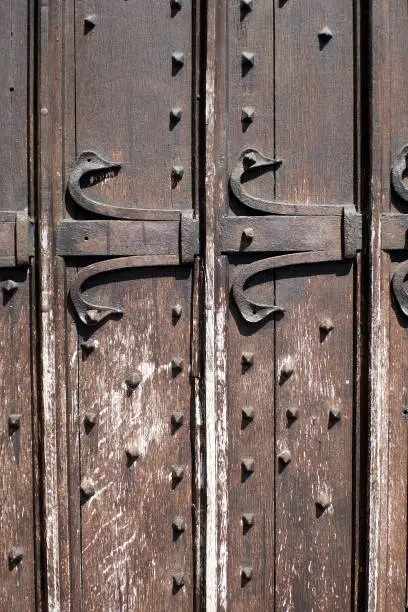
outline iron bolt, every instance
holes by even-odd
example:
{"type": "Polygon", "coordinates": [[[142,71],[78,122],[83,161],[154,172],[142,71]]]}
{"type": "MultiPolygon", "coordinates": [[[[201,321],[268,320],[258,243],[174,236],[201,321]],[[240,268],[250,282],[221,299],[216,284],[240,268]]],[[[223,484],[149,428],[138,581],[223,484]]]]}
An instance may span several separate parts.
{"type": "Polygon", "coordinates": [[[184,167],[180,165],[174,165],[172,169],[172,177],[173,179],[178,181],[182,179],[184,174],[184,167]]]}
{"type": "Polygon", "coordinates": [[[179,411],[174,411],[176,412],[173,412],[171,417],[171,421],[174,426],[180,426],[183,424],[184,418],[184,413],[179,411]]]}
{"type": "Polygon", "coordinates": [[[251,123],[254,119],[255,114],[255,110],[253,107],[247,106],[242,108],[241,115],[241,121],[251,123]]]}
{"type": "Polygon", "coordinates": [[[278,456],[279,462],[280,462],[284,465],[288,465],[291,461],[292,459],[290,451],[288,449],[284,449],[278,456]]]}
{"type": "Polygon", "coordinates": [[[242,64],[247,66],[251,68],[254,66],[255,60],[255,54],[252,52],[244,51],[241,56],[242,64]]]}
{"type": "Polygon", "coordinates": [[[81,342],[81,347],[85,352],[90,353],[94,351],[99,346],[99,342],[96,340],[92,339],[88,339],[88,340],[81,342]]]}
{"type": "Polygon", "coordinates": [[[86,312],[86,317],[89,323],[98,323],[102,320],[103,316],[102,312],[96,309],[91,309],[86,312]]]}
{"type": "Polygon", "coordinates": [[[242,408],[242,412],[243,418],[249,421],[251,421],[253,420],[255,415],[255,411],[253,407],[251,406],[245,406],[242,408]]]}
{"type": "Polygon", "coordinates": [[[172,58],[173,64],[177,67],[182,67],[184,64],[184,54],[181,52],[175,52],[173,53],[172,54],[172,58]]]}
{"type": "Polygon", "coordinates": [[[173,465],[171,469],[172,479],[175,481],[180,482],[183,478],[185,470],[184,466],[175,464],[176,465],[173,465]]]}
{"type": "Polygon", "coordinates": [[[289,407],[286,412],[287,416],[287,418],[295,420],[298,418],[299,414],[299,409],[296,407],[289,407]]]}
{"type": "Polygon", "coordinates": [[[9,415],[8,420],[9,433],[10,435],[16,431],[20,428],[21,418],[21,414],[17,413],[14,413],[9,415]]]}
{"type": "Polygon", "coordinates": [[[96,425],[98,416],[97,413],[91,412],[89,412],[84,415],[84,425],[87,430],[91,429],[96,425]]]}
{"type": "Polygon", "coordinates": [[[140,452],[138,447],[135,443],[131,443],[126,446],[125,451],[127,457],[128,463],[128,465],[132,465],[140,456],[140,452]]]}
{"type": "Polygon", "coordinates": [[[81,493],[86,500],[87,500],[94,496],[95,494],[95,488],[94,484],[92,480],[88,478],[83,478],[85,479],[81,482],[80,489],[81,493]]]}
{"type": "Polygon", "coordinates": [[[331,30],[328,26],[324,26],[318,33],[318,37],[322,44],[325,44],[331,40],[333,36],[333,34],[331,30]]]}
{"type": "Polygon", "coordinates": [[[180,516],[175,516],[172,522],[173,530],[178,533],[183,533],[185,530],[186,526],[184,518],[180,516]]]}
{"type": "Polygon", "coordinates": [[[252,366],[254,362],[254,354],[252,353],[247,353],[247,352],[242,354],[242,364],[246,367],[252,367],[252,366]]]}
{"type": "Polygon", "coordinates": [[[339,408],[337,407],[332,407],[330,410],[330,417],[337,421],[341,419],[341,412],[339,408]]]}
{"type": "Polygon", "coordinates": [[[319,326],[322,331],[327,334],[334,329],[334,325],[331,319],[329,318],[324,318],[321,322],[319,326]]]}
{"type": "Polygon", "coordinates": [[[326,510],[331,504],[330,497],[325,493],[320,493],[316,500],[316,505],[323,510],[326,510]]]}
{"type": "Polygon", "coordinates": [[[12,280],[6,280],[2,285],[2,290],[6,293],[11,293],[17,290],[19,284],[12,280]]]}
{"type": "Polygon", "coordinates": [[[253,576],[253,569],[251,566],[241,567],[241,576],[244,581],[246,581],[246,582],[251,580],[253,576]]]}
{"type": "Polygon", "coordinates": [[[173,370],[177,371],[181,371],[183,368],[183,358],[179,357],[173,357],[171,360],[171,365],[173,370]]]}
{"type": "Polygon", "coordinates": [[[242,10],[249,12],[253,10],[253,0],[241,0],[240,5],[242,10]]]}
{"type": "Polygon", "coordinates": [[[248,529],[254,525],[255,523],[255,517],[253,513],[244,513],[242,517],[242,520],[244,528],[248,529]]]}
{"type": "Polygon", "coordinates": [[[175,304],[172,309],[172,313],[175,318],[180,318],[180,317],[182,313],[182,306],[179,304],[175,304]]]}
{"type": "Polygon", "coordinates": [[[177,11],[181,10],[182,6],[182,1],[180,0],[170,0],[170,4],[171,8],[177,11]]]}
{"type": "Polygon", "coordinates": [[[281,368],[281,374],[285,377],[289,377],[293,374],[294,370],[294,366],[293,359],[289,357],[283,361],[281,368]]]}
{"type": "Polygon", "coordinates": [[[178,571],[173,573],[173,582],[174,586],[178,589],[184,586],[185,582],[185,579],[184,574],[182,571],[178,571]]]}
{"type": "Polygon", "coordinates": [[[130,373],[126,379],[126,383],[129,388],[133,390],[137,388],[142,381],[142,373],[138,370],[133,373],[130,373]]]}
{"type": "Polygon", "coordinates": [[[245,472],[251,475],[254,471],[255,465],[254,459],[251,457],[247,457],[242,460],[242,467],[245,472]]]}
{"type": "Polygon", "coordinates": [[[98,23],[98,19],[96,14],[93,14],[86,16],[84,20],[85,28],[89,30],[94,28],[97,24],[98,23]]]}
{"type": "Polygon", "coordinates": [[[182,114],[182,109],[178,107],[174,107],[176,108],[172,108],[170,112],[170,117],[172,121],[176,122],[180,121],[182,114]]]}
{"type": "Polygon", "coordinates": [[[249,153],[245,153],[243,157],[243,163],[245,167],[250,167],[257,163],[257,159],[256,154],[253,152],[247,152],[249,153]]]}
{"type": "Polygon", "coordinates": [[[16,567],[22,560],[24,555],[24,553],[23,549],[19,546],[13,546],[9,552],[8,557],[9,569],[10,571],[16,567]]]}
{"type": "Polygon", "coordinates": [[[254,239],[254,229],[250,227],[244,229],[242,234],[244,239],[250,242],[254,239]]]}

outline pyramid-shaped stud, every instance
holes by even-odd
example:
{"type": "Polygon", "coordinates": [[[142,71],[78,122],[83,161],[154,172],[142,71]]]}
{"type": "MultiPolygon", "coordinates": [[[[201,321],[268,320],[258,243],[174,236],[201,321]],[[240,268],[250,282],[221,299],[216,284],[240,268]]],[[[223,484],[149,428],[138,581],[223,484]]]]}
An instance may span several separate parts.
{"type": "Polygon", "coordinates": [[[24,555],[24,550],[19,546],[13,546],[9,552],[8,557],[8,561],[9,569],[10,571],[19,565],[23,559],[24,555]]]}
{"type": "Polygon", "coordinates": [[[81,347],[86,353],[90,353],[97,349],[99,345],[98,341],[94,339],[88,339],[88,340],[81,342],[81,347]]]}
{"type": "Polygon", "coordinates": [[[184,413],[180,411],[176,411],[172,413],[171,417],[171,421],[173,425],[174,426],[179,427],[183,424],[184,418],[184,413]]]}
{"type": "Polygon", "coordinates": [[[9,415],[8,419],[8,423],[9,435],[11,435],[20,429],[21,420],[21,416],[23,416],[19,413],[13,413],[9,415]]]}
{"type": "Polygon", "coordinates": [[[172,179],[176,181],[180,181],[183,177],[184,173],[184,167],[180,165],[176,165],[174,166],[173,166],[171,174],[172,175],[172,179]]]}
{"type": "Polygon", "coordinates": [[[183,362],[184,362],[183,358],[179,357],[173,357],[171,360],[171,366],[173,371],[178,372],[182,371],[183,367],[183,362]]]}
{"type": "Polygon", "coordinates": [[[281,368],[281,375],[286,378],[288,378],[293,374],[294,370],[294,366],[293,359],[289,357],[283,361],[281,368]]]}
{"type": "Polygon", "coordinates": [[[255,115],[255,109],[250,106],[246,106],[242,108],[241,113],[241,118],[242,122],[246,123],[250,123],[253,122],[255,115]]]}
{"type": "Polygon", "coordinates": [[[329,495],[326,493],[320,493],[317,498],[315,503],[317,507],[324,511],[325,510],[331,505],[331,501],[329,495]]]}
{"type": "Polygon", "coordinates": [[[320,42],[323,46],[329,42],[333,37],[333,34],[331,30],[328,26],[324,26],[318,33],[318,37],[320,42]]]}
{"type": "Polygon", "coordinates": [[[248,242],[252,242],[254,238],[254,230],[252,227],[248,227],[243,230],[242,235],[243,239],[248,242]]]}
{"type": "Polygon", "coordinates": [[[241,568],[241,577],[243,581],[243,582],[247,582],[251,580],[253,576],[253,568],[250,566],[246,566],[241,568]]]}
{"type": "Polygon", "coordinates": [[[181,571],[175,571],[173,575],[173,586],[177,589],[179,589],[183,587],[185,583],[185,577],[183,572],[181,571]]]}
{"type": "Polygon", "coordinates": [[[89,323],[98,323],[102,320],[103,316],[102,312],[96,309],[91,309],[86,312],[86,318],[89,323]]]}
{"type": "Polygon", "coordinates": [[[172,53],[172,60],[173,66],[179,69],[184,66],[185,59],[184,57],[184,53],[180,52],[176,52],[172,53]]]}
{"type": "Polygon", "coordinates": [[[140,457],[140,451],[138,446],[134,443],[129,443],[125,448],[125,452],[127,459],[127,463],[129,467],[140,457]]]}
{"type": "Polygon", "coordinates": [[[178,107],[174,107],[176,108],[172,108],[170,112],[170,118],[172,122],[177,122],[181,120],[182,114],[182,109],[178,107]]]}
{"type": "Polygon", "coordinates": [[[242,409],[242,416],[245,420],[252,421],[254,421],[253,420],[255,416],[255,411],[253,407],[254,406],[247,405],[249,406],[244,406],[242,409]]]}
{"type": "Polygon", "coordinates": [[[287,449],[285,449],[279,453],[278,458],[279,462],[283,465],[285,466],[289,464],[290,463],[292,459],[290,451],[287,449]]]}
{"type": "Polygon", "coordinates": [[[172,525],[174,531],[179,534],[183,533],[185,531],[186,527],[185,519],[181,516],[177,516],[173,518],[172,525]]]}
{"type": "Polygon", "coordinates": [[[138,369],[134,372],[129,374],[125,380],[126,384],[130,390],[133,390],[137,388],[142,381],[142,374],[138,369]]]}
{"type": "Polygon", "coordinates": [[[247,13],[252,11],[253,9],[253,0],[240,0],[240,7],[243,12],[247,13]]]}
{"type": "Polygon", "coordinates": [[[242,467],[245,473],[250,474],[254,472],[255,467],[255,463],[253,458],[251,457],[247,457],[242,460],[242,467]]]}
{"type": "Polygon", "coordinates": [[[254,354],[252,353],[246,352],[242,354],[241,362],[242,360],[242,365],[248,368],[252,367],[254,363],[254,354]]]}
{"type": "Polygon", "coordinates": [[[81,494],[85,500],[89,500],[91,498],[95,495],[95,488],[94,484],[92,480],[88,478],[85,478],[81,483],[80,488],[81,494]]]}
{"type": "Polygon", "coordinates": [[[249,68],[253,67],[255,63],[255,55],[253,52],[246,51],[242,52],[241,57],[242,64],[249,68]]]}
{"type": "Polygon", "coordinates": [[[174,318],[180,318],[182,313],[182,306],[179,304],[177,304],[173,306],[172,310],[172,314],[174,318]]]}
{"type": "Polygon", "coordinates": [[[179,482],[183,479],[185,471],[184,465],[180,465],[176,464],[171,467],[171,471],[172,479],[177,482],[179,482]]]}
{"type": "Polygon", "coordinates": [[[322,320],[319,325],[320,330],[324,333],[327,334],[334,329],[334,325],[332,320],[328,317],[323,319],[322,320]]]}
{"type": "Polygon", "coordinates": [[[336,421],[339,421],[341,418],[341,410],[337,407],[332,407],[330,410],[330,418],[331,418],[336,421]]]}
{"type": "Polygon", "coordinates": [[[11,293],[17,290],[19,284],[12,280],[6,280],[2,285],[2,290],[6,293],[11,293]]]}
{"type": "Polygon", "coordinates": [[[255,517],[253,513],[244,513],[242,516],[242,521],[244,528],[248,530],[250,528],[255,524],[255,517]]]}
{"type": "Polygon", "coordinates": [[[292,406],[292,407],[287,408],[286,414],[288,419],[294,420],[298,419],[299,414],[299,410],[298,407],[296,407],[292,406]]]}
{"type": "Polygon", "coordinates": [[[93,412],[87,412],[84,416],[84,426],[87,431],[89,431],[96,425],[98,417],[97,413],[93,412]]]}
{"type": "Polygon", "coordinates": [[[256,154],[253,152],[248,152],[247,154],[246,152],[242,159],[244,167],[249,168],[256,164],[257,160],[256,154]]]}
{"type": "Polygon", "coordinates": [[[174,12],[177,12],[181,10],[182,8],[182,0],[170,0],[170,4],[171,8],[174,12]]]}
{"type": "Polygon", "coordinates": [[[84,26],[86,31],[90,31],[92,29],[97,25],[98,21],[97,15],[95,14],[90,14],[85,17],[84,22],[84,26]]]}

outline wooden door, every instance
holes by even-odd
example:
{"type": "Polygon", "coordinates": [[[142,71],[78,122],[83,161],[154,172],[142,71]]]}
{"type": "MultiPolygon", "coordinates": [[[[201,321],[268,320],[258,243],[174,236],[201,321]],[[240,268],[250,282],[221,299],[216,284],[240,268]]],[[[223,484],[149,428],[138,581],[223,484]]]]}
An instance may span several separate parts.
{"type": "Polygon", "coordinates": [[[408,305],[406,252],[407,155],[408,147],[405,62],[408,10],[405,2],[260,0],[85,0],[0,1],[0,130],[0,278],[3,300],[0,316],[2,420],[0,610],[204,610],[259,611],[404,610],[407,602],[407,406],[405,352],[408,305]]]}

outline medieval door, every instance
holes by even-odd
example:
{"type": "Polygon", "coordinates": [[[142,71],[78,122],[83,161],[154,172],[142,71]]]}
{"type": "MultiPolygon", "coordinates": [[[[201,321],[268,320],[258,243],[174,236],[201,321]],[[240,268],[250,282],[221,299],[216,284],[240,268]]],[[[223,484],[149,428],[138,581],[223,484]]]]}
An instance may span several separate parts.
{"type": "Polygon", "coordinates": [[[3,297],[0,315],[1,458],[0,610],[100,611],[223,610],[268,611],[403,610],[407,607],[408,386],[407,350],[408,110],[407,44],[408,12],[406,0],[224,0],[0,0],[0,279],[3,297]]]}

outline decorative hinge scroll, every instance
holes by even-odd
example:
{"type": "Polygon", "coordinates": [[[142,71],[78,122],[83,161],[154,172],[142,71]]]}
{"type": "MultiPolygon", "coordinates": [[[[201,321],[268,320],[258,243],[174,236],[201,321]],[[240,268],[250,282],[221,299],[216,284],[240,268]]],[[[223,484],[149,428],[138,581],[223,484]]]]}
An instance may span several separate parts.
{"type": "Polygon", "coordinates": [[[94,152],[85,152],[80,155],[68,181],[68,190],[75,203],[83,209],[108,218],[95,220],[65,220],[60,223],[57,230],[57,254],[66,257],[91,256],[104,257],[104,260],[85,267],[77,274],[70,287],[70,295],[74,306],[81,321],[86,324],[96,325],[112,314],[123,314],[120,307],[97,304],[87,298],[83,292],[84,285],[90,278],[100,274],[118,270],[156,266],[170,266],[191,263],[199,252],[199,228],[198,219],[194,218],[192,211],[133,208],[125,205],[106,204],[90,197],[83,191],[88,179],[90,185],[93,177],[96,173],[116,172],[121,168],[120,164],[108,161],[94,152]]]}
{"type": "Polygon", "coordinates": [[[259,273],[295,265],[337,261],[354,258],[362,246],[362,217],[351,203],[319,205],[303,205],[295,203],[264,199],[250,195],[244,186],[248,179],[267,169],[277,169],[283,162],[265,156],[254,148],[244,150],[230,176],[230,185],[232,193],[242,205],[255,211],[262,211],[269,216],[223,217],[221,224],[221,251],[226,253],[243,252],[276,252],[280,255],[259,260],[239,267],[232,284],[233,296],[243,318],[249,322],[260,322],[273,312],[284,312],[284,305],[259,303],[248,297],[245,292],[245,286],[249,280],[259,273]]]}

